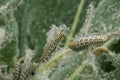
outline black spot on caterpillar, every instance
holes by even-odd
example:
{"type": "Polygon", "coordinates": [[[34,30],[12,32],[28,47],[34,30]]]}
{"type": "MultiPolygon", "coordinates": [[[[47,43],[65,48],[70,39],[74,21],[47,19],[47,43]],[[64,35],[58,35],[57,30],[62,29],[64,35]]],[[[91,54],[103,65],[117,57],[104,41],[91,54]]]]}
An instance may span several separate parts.
{"type": "Polygon", "coordinates": [[[38,65],[35,63],[34,63],[29,66],[23,71],[22,72],[21,76],[21,80],[28,80],[28,78],[29,76],[34,74],[34,72],[38,65]]]}

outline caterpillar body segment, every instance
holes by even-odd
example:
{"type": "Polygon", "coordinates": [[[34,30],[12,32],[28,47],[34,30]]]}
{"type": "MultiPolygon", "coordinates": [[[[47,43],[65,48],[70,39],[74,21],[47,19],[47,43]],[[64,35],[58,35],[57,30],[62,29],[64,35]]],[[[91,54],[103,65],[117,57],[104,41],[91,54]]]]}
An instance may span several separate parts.
{"type": "Polygon", "coordinates": [[[106,36],[90,36],[88,37],[83,37],[75,40],[74,39],[72,43],[71,41],[69,45],[68,45],[70,49],[75,50],[80,50],[85,48],[91,45],[101,44],[107,41],[108,40],[106,36]]]}
{"type": "Polygon", "coordinates": [[[49,59],[52,53],[56,48],[58,43],[60,42],[63,37],[64,39],[64,30],[61,30],[60,34],[53,40],[48,44],[46,49],[40,59],[40,62],[44,62],[49,59]]]}
{"type": "Polygon", "coordinates": [[[52,42],[50,42],[52,43],[47,46],[49,46],[45,52],[43,54],[40,59],[40,62],[45,62],[47,59],[48,61],[48,59],[51,55],[51,53],[55,50],[56,46],[56,44],[52,42]]]}
{"type": "Polygon", "coordinates": [[[60,34],[56,37],[54,41],[57,43],[64,37],[64,30],[61,30],[60,34]]]}
{"type": "Polygon", "coordinates": [[[23,62],[24,63],[25,58],[20,58],[17,62],[14,69],[13,74],[13,80],[19,80],[21,75],[22,67],[23,62]]]}
{"type": "Polygon", "coordinates": [[[31,64],[31,65],[27,67],[28,68],[24,70],[21,75],[21,79],[19,80],[28,80],[28,77],[33,74],[38,65],[35,63],[31,64]]]}

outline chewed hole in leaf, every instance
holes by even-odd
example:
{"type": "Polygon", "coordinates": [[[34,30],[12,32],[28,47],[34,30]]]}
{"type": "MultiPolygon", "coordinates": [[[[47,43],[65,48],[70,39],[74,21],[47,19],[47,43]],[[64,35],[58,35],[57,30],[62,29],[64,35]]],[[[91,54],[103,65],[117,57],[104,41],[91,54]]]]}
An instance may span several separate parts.
{"type": "Polygon", "coordinates": [[[100,67],[103,71],[108,72],[110,72],[116,69],[115,66],[114,66],[112,61],[111,60],[107,60],[107,58],[104,54],[103,57],[102,55],[99,61],[100,63],[100,67]]]}
{"type": "Polygon", "coordinates": [[[114,52],[118,54],[119,52],[120,54],[120,40],[118,40],[118,42],[112,45],[111,44],[110,50],[112,51],[116,51],[114,52]]]}

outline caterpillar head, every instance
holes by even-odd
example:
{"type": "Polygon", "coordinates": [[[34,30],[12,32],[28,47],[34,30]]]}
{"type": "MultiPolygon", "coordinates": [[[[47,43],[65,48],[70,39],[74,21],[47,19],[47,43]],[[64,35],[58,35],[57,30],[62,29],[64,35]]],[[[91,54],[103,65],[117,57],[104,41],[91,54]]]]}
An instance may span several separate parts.
{"type": "Polygon", "coordinates": [[[108,37],[106,36],[104,36],[102,37],[103,41],[104,42],[108,41],[108,37]]]}

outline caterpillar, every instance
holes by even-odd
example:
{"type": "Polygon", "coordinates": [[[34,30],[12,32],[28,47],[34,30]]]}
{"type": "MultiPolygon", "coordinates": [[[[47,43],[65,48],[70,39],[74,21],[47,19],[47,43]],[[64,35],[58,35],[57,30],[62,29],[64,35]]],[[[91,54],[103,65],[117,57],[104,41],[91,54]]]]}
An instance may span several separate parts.
{"type": "Polygon", "coordinates": [[[98,47],[94,49],[93,52],[96,56],[98,56],[102,54],[103,53],[109,53],[109,51],[107,47],[98,47]]]}
{"type": "Polygon", "coordinates": [[[60,34],[53,40],[46,46],[48,46],[44,52],[40,59],[40,62],[44,62],[49,59],[49,58],[54,50],[56,49],[57,45],[64,36],[64,32],[63,31],[65,30],[61,30],[60,34]]]}
{"type": "Polygon", "coordinates": [[[21,80],[29,80],[27,78],[34,73],[34,72],[38,65],[36,63],[32,63],[29,67],[26,67],[28,68],[23,71],[22,72],[21,76],[21,80]]]}
{"type": "Polygon", "coordinates": [[[83,49],[91,45],[100,44],[101,44],[107,41],[109,39],[105,36],[91,36],[87,37],[84,37],[74,40],[71,42],[70,43],[68,46],[69,48],[76,51],[79,50],[83,49]]]}
{"type": "Polygon", "coordinates": [[[22,66],[22,62],[23,63],[25,58],[20,58],[15,65],[15,67],[13,73],[13,80],[19,80],[20,78],[22,66]]]}

